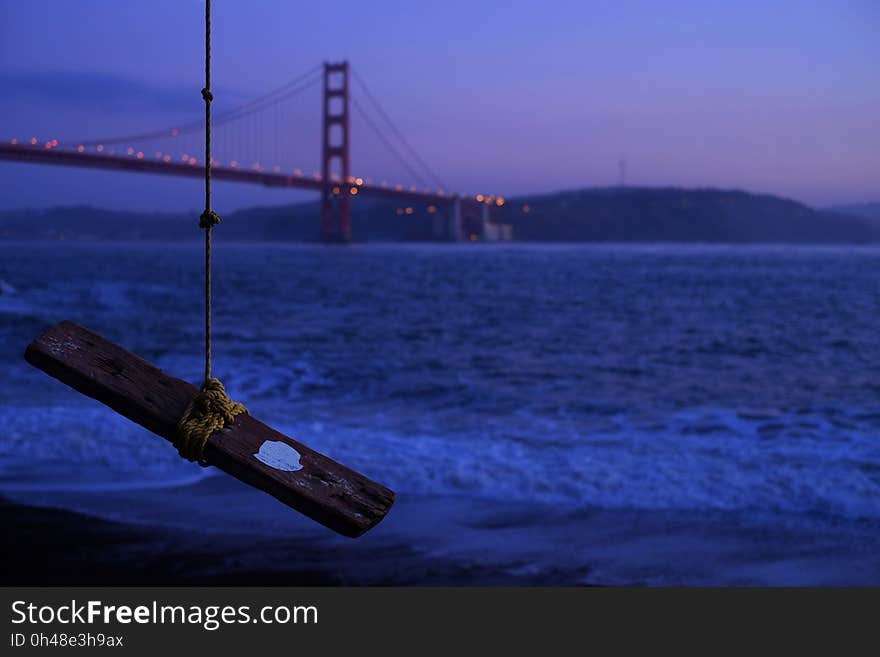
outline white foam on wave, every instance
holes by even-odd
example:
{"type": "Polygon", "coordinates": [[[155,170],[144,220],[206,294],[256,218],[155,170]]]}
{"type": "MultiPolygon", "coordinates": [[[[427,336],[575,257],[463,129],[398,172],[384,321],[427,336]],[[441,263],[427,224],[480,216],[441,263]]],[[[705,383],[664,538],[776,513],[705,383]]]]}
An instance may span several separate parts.
{"type": "Polygon", "coordinates": [[[22,296],[18,289],[0,277],[0,314],[31,314],[33,307],[31,303],[22,296]]]}
{"type": "Polygon", "coordinates": [[[101,481],[86,482],[64,481],[0,481],[0,488],[4,493],[49,492],[114,492],[144,490],[157,490],[187,486],[198,483],[217,474],[206,470],[202,472],[176,478],[166,478],[155,480],[101,481]]]}
{"type": "MultiPolygon", "coordinates": [[[[519,414],[506,420],[455,422],[437,415],[418,425],[404,425],[397,413],[314,418],[296,421],[304,408],[278,401],[257,403],[260,417],[283,432],[405,494],[453,495],[547,503],[570,509],[589,507],[651,509],[759,509],[792,512],[814,512],[853,517],[880,517],[880,448],[875,439],[879,418],[865,413],[778,413],[701,408],[660,417],[614,417],[599,428],[519,414]]],[[[106,409],[84,401],[78,404],[0,410],[5,430],[0,442],[0,490],[112,490],[175,486],[198,481],[212,472],[181,460],[171,445],[106,409]]]]}
{"type": "Polygon", "coordinates": [[[0,278],[0,296],[12,296],[18,293],[18,290],[10,283],[4,279],[0,278]]]}
{"type": "Polygon", "coordinates": [[[48,489],[107,490],[177,485],[197,481],[206,475],[200,467],[180,459],[173,447],[163,440],[108,410],[85,400],[81,403],[44,407],[21,407],[0,409],[0,422],[5,427],[0,442],[0,490],[48,489]]]}
{"type": "Polygon", "coordinates": [[[597,431],[579,432],[571,426],[559,427],[556,434],[547,431],[546,417],[540,424],[543,431],[527,441],[520,436],[488,435],[478,429],[452,435],[424,432],[405,435],[388,431],[388,427],[357,427],[318,422],[307,426],[283,425],[283,430],[402,492],[426,494],[460,494],[501,499],[545,502],[570,508],[590,507],[652,509],[760,509],[793,512],[820,512],[853,517],[880,517],[880,452],[871,423],[841,429],[820,415],[782,415],[771,420],[749,419],[732,410],[699,410],[674,414],[661,422],[617,417],[616,426],[597,431]]]}
{"type": "Polygon", "coordinates": [[[0,314],[19,315],[29,315],[33,313],[34,308],[29,302],[21,298],[4,296],[0,295],[0,314]]]}

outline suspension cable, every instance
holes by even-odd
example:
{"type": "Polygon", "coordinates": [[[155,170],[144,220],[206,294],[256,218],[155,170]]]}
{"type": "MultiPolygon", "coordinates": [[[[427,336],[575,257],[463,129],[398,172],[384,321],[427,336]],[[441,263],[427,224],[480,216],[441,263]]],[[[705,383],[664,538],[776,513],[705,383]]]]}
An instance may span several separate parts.
{"type": "Polygon", "coordinates": [[[384,109],[377,99],[372,93],[361,76],[353,68],[352,72],[353,76],[362,89],[372,105],[398,139],[431,180],[441,189],[446,189],[445,184],[434,172],[419,155],[395,124],[389,115],[384,109]]]}
{"type": "MultiPolygon", "coordinates": [[[[236,107],[218,114],[214,119],[215,125],[226,123],[243,117],[277,103],[291,98],[309,89],[321,80],[320,65],[300,75],[284,85],[270,92],[236,107]]],[[[75,143],[85,146],[91,146],[100,144],[109,145],[124,143],[134,143],[194,132],[198,132],[204,129],[204,123],[200,118],[184,124],[176,128],[159,130],[133,135],[101,139],[80,140],[75,143]]]]}
{"type": "Polygon", "coordinates": [[[422,185],[427,187],[428,185],[424,178],[416,171],[387,138],[381,130],[373,121],[355,98],[351,96],[350,100],[352,104],[362,117],[367,124],[375,133],[382,142],[414,179],[422,185]]]}

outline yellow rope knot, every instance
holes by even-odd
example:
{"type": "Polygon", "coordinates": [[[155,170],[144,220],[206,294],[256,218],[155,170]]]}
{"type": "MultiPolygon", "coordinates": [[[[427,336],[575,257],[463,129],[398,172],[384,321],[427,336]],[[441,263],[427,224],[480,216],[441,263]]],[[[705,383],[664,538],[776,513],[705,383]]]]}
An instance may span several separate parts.
{"type": "Polygon", "coordinates": [[[199,228],[210,228],[217,225],[221,222],[221,216],[211,209],[207,209],[200,215],[199,228]]]}
{"type": "Polygon", "coordinates": [[[248,412],[244,405],[233,401],[227,394],[223,385],[219,379],[210,377],[189,404],[177,426],[174,444],[177,448],[180,456],[190,461],[197,461],[204,466],[203,453],[208,440],[213,432],[220,430],[232,423],[237,415],[248,412]]]}

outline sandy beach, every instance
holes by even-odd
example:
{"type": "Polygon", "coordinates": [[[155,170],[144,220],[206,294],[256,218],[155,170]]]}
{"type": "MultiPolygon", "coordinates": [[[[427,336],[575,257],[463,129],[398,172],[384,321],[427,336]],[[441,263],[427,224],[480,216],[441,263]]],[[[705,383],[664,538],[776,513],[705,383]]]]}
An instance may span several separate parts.
{"type": "Polygon", "coordinates": [[[129,525],[71,511],[27,506],[0,500],[0,516],[5,526],[15,528],[14,537],[2,543],[2,585],[48,585],[118,585],[141,586],[170,585],[321,586],[398,585],[453,585],[476,581],[490,585],[511,585],[537,583],[531,578],[476,568],[464,568],[448,560],[419,558],[415,550],[404,545],[352,550],[338,549],[311,540],[203,532],[148,525],[129,525]]]}
{"type": "MultiPolygon", "coordinates": [[[[165,489],[98,491],[28,491],[0,501],[0,513],[5,526],[17,527],[12,540],[3,542],[3,584],[210,585],[490,585],[571,584],[569,572],[548,573],[545,568],[531,569],[518,558],[493,554],[489,546],[463,556],[447,548],[427,549],[424,544],[433,522],[451,522],[440,514],[449,505],[447,500],[411,499],[395,507],[395,516],[356,541],[333,534],[267,496],[226,477],[218,475],[194,484],[165,489]],[[421,528],[422,537],[412,534],[421,528]]],[[[450,530],[450,546],[458,542],[454,528],[450,530]]],[[[476,525],[470,531],[484,531],[476,525]]]]}
{"type": "Polygon", "coordinates": [[[3,584],[80,584],[381,585],[856,585],[880,585],[880,533],[875,520],[830,519],[766,513],[589,509],[565,513],[543,505],[505,504],[487,500],[403,496],[379,526],[357,541],[337,536],[262,494],[221,475],[188,486],[149,490],[16,492],[0,504],[3,526],[16,528],[3,543],[3,584]]]}

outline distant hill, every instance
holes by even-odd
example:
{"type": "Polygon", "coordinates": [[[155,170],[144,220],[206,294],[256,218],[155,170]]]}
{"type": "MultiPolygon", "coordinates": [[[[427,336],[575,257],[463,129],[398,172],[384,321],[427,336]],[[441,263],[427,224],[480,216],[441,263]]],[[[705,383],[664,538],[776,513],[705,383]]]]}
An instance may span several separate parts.
{"type": "MultiPolygon", "coordinates": [[[[588,242],[603,241],[658,241],[753,243],[863,243],[880,241],[880,223],[853,213],[814,209],[792,200],[734,190],[622,187],[578,190],[513,198],[496,212],[496,220],[513,225],[515,240],[526,241],[588,242]]],[[[0,211],[0,240],[103,240],[182,241],[202,239],[197,227],[198,213],[162,214],[116,212],[85,206],[51,208],[50,210],[0,211]]],[[[218,238],[237,241],[314,241],[318,238],[319,203],[313,202],[283,206],[250,208],[223,214],[223,223],[218,238]]],[[[358,198],[352,205],[353,234],[356,240],[385,241],[430,241],[432,233],[431,217],[423,210],[405,218],[397,214],[399,204],[358,198]]]]}
{"type": "Polygon", "coordinates": [[[827,210],[832,212],[865,218],[873,221],[880,222],[880,202],[868,202],[868,203],[837,205],[827,208],[827,210]]]}
{"type": "Polygon", "coordinates": [[[769,195],[758,195],[736,190],[616,187],[612,188],[578,190],[535,196],[517,197],[506,204],[505,221],[512,223],[517,240],[536,241],[661,241],[747,243],[859,243],[880,241],[880,229],[864,219],[838,213],[813,209],[795,201],[769,195]],[[522,212],[527,204],[529,213],[522,212]]]}
{"type": "MultiPolygon", "coordinates": [[[[101,240],[124,241],[186,241],[203,239],[198,226],[198,211],[177,214],[141,213],[114,211],[87,206],[72,206],[38,210],[0,211],[0,240],[101,240]]],[[[318,201],[274,207],[256,207],[222,214],[222,228],[216,231],[217,238],[236,241],[316,241],[319,236],[320,206],[318,201]]],[[[378,241],[425,241],[431,239],[432,230],[430,221],[404,221],[395,213],[398,205],[359,198],[352,206],[352,221],[355,239],[378,241]]]]}
{"type": "Polygon", "coordinates": [[[28,210],[8,211],[0,213],[0,239],[43,240],[72,239],[88,240],[155,239],[156,235],[167,232],[173,240],[183,226],[183,216],[111,211],[87,206],[58,207],[42,210],[28,210]]]}

